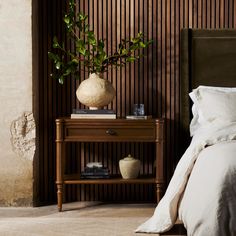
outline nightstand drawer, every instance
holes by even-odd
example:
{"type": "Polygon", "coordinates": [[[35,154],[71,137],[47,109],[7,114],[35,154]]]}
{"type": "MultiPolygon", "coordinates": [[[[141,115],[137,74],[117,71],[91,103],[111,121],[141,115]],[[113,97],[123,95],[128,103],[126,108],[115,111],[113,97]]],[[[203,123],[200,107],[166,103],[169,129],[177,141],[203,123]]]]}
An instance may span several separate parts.
{"type": "Polygon", "coordinates": [[[98,142],[103,141],[109,142],[109,141],[113,142],[126,141],[130,142],[134,141],[144,141],[149,142],[147,141],[153,142],[154,139],[155,141],[155,130],[152,126],[138,127],[134,126],[130,127],[122,126],[124,127],[112,125],[104,127],[100,126],[94,126],[85,128],[83,127],[65,127],[65,133],[64,135],[65,141],[70,140],[76,139],[78,141],[90,141],[91,139],[98,142]]]}

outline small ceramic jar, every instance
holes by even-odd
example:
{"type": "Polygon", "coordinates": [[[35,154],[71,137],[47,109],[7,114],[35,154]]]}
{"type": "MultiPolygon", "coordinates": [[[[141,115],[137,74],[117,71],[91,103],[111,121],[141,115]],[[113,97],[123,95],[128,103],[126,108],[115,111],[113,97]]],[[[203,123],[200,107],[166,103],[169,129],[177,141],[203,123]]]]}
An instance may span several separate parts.
{"type": "Polygon", "coordinates": [[[122,178],[127,179],[137,178],[140,170],[140,160],[133,158],[129,153],[128,157],[124,157],[126,158],[120,160],[119,163],[120,172],[122,176],[122,178]]]}

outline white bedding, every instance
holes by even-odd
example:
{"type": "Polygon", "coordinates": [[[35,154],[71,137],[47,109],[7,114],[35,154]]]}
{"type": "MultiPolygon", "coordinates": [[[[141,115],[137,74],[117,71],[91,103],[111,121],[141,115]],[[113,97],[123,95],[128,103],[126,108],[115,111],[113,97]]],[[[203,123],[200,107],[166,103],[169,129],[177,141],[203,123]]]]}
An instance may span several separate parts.
{"type": "MultiPolygon", "coordinates": [[[[205,212],[200,208],[192,206],[191,209],[195,208],[195,212],[185,209],[192,204],[189,197],[193,197],[195,190],[191,189],[191,182],[197,181],[197,177],[194,173],[199,172],[198,161],[202,166],[201,162],[206,158],[201,158],[201,152],[206,146],[215,144],[226,141],[234,140],[236,136],[236,122],[228,123],[228,124],[221,122],[211,124],[198,130],[194,136],[190,145],[180,160],[178,164],[164,196],[156,208],[153,216],[143,224],[139,226],[136,232],[153,232],[160,233],[168,231],[174,224],[178,215],[178,205],[180,204],[180,213],[182,219],[187,229],[189,235],[199,236],[215,236],[219,235],[224,236],[229,236],[236,235],[235,229],[236,221],[236,210],[235,206],[236,202],[235,183],[235,160],[232,153],[229,156],[224,165],[219,164],[219,169],[215,170],[215,162],[209,160],[211,167],[208,172],[212,172],[212,179],[214,170],[220,172],[214,176],[218,176],[211,185],[211,191],[207,198],[201,198],[199,193],[195,195],[196,200],[192,202],[193,204],[197,204],[198,199],[201,199],[205,206],[209,206],[205,212]],[[230,167],[228,161],[232,161],[232,167],[231,171],[226,171],[224,166],[230,167]],[[193,175],[185,191],[186,184],[193,168],[193,171],[193,175]],[[225,169],[225,175],[221,174],[225,169]],[[211,208],[215,211],[207,211],[211,208]],[[201,232],[208,230],[206,234],[201,232]],[[225,205],[223,201],[229,202],[225,205]],[[194,164],[197,159],[196,165],[194,168],[194,164]],[[181,204],[180,203],[181,198],[183,197],[181,204]],[[224,167],[221,171],[220,167],[224,167]],[[225,184],[221,184],[226,180],[225,184]],[[199,156],[199,161],[197,160],[199,156]],[[194,170],[196,166],[196,171],[194,170]]],[[[232,143],[235,149],[236,143],[232,143]]],[[[206,182],[211,183],[210,178],[206,182]]],[[[203,196],[208,193],[203,193],[203,196]]]]}
{"type": "Polygon", "coordinates": [[[208,147],[200,153],[192,171],[185,189],[179,208],[179,217],[183,222],[188,231],[188,235],[200,236],[209,235],[219,236],[224,235],[231,236],[236,235],[236,157],[236,141],[228,141],[226,142],[222,142],[208,147]]]}

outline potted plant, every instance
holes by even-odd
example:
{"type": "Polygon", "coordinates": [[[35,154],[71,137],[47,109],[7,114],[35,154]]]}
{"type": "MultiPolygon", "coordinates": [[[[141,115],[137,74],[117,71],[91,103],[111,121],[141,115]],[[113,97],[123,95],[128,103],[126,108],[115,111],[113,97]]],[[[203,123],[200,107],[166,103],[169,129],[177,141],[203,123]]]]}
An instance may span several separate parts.
{"type": "Polygon", "coordinates": [[[127,63],[133,62],[140,58],[142,55],[135,53],[138,50],[146,48],[150,44],[151,44],[153,40],[145,41],[144,36],[142,32],[138,33],[136,37],[129,39],[123,39],[119,44],[116,52],[110,55],[109,56],[105,50],[105,42],[102,38],[97,40],[87,21],[88,16],[80,12],[78,13],[75,12],[75,0],[69,0],[69,6],[68,11],[64,16],[64,21],[68,37],[75,48],[66,48],[64,43],[59,43],[57,37],[53,37],[53,47],[56,52],[48,52],[49,58],[53,60],[55,68],[55,73],[51,74],[54,78],[58,79],[59,83],[63,84],[66,77],[73,75],[75,79],[80,79],[80,73],[79,68],[84,68],[89,74],[89,78],[83,81],[79,86],[76,92],[77,97],[81,103],[92,108],[100,108],[110,103],[114,97],[115,91],[109,81],[102,78],[103,73],[107,72],[111,68],[116,68],[124,66],[127,63]]]}

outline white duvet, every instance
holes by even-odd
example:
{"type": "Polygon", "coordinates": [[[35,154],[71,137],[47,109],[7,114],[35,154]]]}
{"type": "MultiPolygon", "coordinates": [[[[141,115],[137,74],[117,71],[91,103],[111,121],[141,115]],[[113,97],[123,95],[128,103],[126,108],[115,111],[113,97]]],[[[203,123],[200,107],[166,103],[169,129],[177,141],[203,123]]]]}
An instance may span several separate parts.
{"type": "Polygon", "coordinates": [[[160,233],[168,231],[175,224],[179,212],[179,218],[183,221],[189,235],[200,236],[236,236],[236,143],[230,140],[236,139],[236,122],[225,124],[213,124],[199,130],[193,137],[191,144],[182,157],[178,164],[164,196],[156,208],[153,216],[139,227],[136,232],[160,233]]]}

